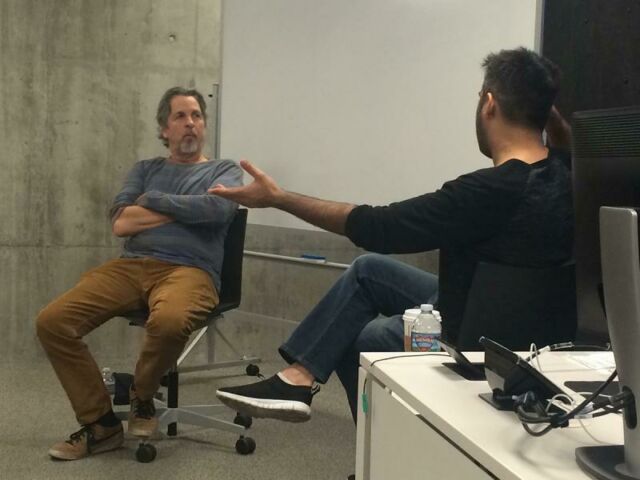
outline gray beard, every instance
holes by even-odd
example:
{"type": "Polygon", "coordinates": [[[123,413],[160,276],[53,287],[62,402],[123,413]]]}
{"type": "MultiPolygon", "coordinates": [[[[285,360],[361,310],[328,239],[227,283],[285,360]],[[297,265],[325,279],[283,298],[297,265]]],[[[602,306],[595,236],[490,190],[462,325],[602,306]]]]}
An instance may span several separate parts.
{"type": "Polygon", "coordinates": [[[193,138],[189,138],[184,140],[180,143],[179,149],[180,153],[185,154],[192,154],[198,152],[198,144],[197,139],[193,138]]]}

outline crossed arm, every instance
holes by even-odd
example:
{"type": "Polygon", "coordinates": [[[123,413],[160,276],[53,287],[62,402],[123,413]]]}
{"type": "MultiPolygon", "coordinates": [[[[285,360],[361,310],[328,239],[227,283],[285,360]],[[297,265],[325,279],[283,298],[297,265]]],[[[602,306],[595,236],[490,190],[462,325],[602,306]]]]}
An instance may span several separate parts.
{"type": "MultiPolygon", "coordinates": [[[[207,194],[173,194],[152,190],[145,191],[146,162],[142,161],[135,164],[125,180],[122,190],[116,195],[111,213],[112,227],[113,234],[119,237],[127,237],[135,235],[141,232],[173,222],[177,222],[187,225],[207,225],[224,224],[232,217],[237,205],[227,200],[207,194]]],[[[223,161],[215,166],[215,178],[220,182],[227,185],[241,185],[242,179],[242,171],[235,163],[228,161],[223,161]]]]}
{"type": "Polygon", "coordinates": [[[173,217],[136,205],[131,205],[118,209],[112,217],[112,230],[113,234],[119,237],[125,237],[132,236],[143,231],[163,225],[174,221],[173,217]]]}
{"type": "Polygon", "coordinates": [[[116,210],[112,217],[112,232],[119,237],[125,237],[132,236],[146,230],[176,221],[187,225],[224,223],[231,213],[236,208],[234,203],[206,194],[202,195],[187,195],[165,194],[160,192],[150,191],[140,196],[133,205],[126,205],[116,210]]]}
{"type": "Polygon", "coordinates": [[[112,217],[112,232],[119,237],[125,237],[132,236],[146,230],[176,221],[185,224],[214,224],[218,222],[223,223],[235,208],[235,204],[207,194],[201,195],[185,195],[167,194],[155,191],[151,191],[140,195],[133,205],[124,205],[116,210],[112,217]]]}

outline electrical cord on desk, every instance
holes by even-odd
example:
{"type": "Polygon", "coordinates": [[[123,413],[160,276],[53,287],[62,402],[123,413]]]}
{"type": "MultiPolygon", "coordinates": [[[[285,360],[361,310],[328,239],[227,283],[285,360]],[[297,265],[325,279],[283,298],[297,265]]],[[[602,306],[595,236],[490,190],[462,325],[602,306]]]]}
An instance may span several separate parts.
{"type": "Polygon", "coordinates": [[[617,369],[590,395],[586,398],[577,406],[568,412],[560,414],[549,414],[542,405],[533,392],[530,391],[515,398],[515,411],[524,429],[530,434],[534,436],[541,436],[555,428],[567,426],[569,421],[577,416],[588,407],[590,403],[594,403],[588,411],[590,417],[596,417],[612,413],[618,413],[626,404],[630,398],[630,394],[623,392],[613,396],[606,400],[594,401],[615,378],[617,375],[617,369]],[[548,424],[543,430],[535,431],[528,426],[532,424],[548,424]],[[533,411],[528,411],[527,408],[533,408],[533,411]]]}
{"type": "MultiPolygon", "coordinates": [[[[430,352],[425,352],[420,354],[414,353],[406,353],[378,359],[371,362],[370,367],[372,367],[377,363],[385,361],[392,360],[400,358],[418,357],[429,356],[448,356],[448,354],[444,352],[436,351],[432,351],[430,352]]],[[[366,392],[366,387],[368,379],[365,375],[365,377],[361,394],[362,402],[362,407],[364,414],[368,413],[368,398],[366,392]]]]}
{"type": "Polygon", "coordinates": [[[536,359],[537,369],[538,371],[543,372],[538,357],[543,353],[552,351],[565,350],[576,348],[587,348],[592,350],[605,351],[611,351],[611,345],[608,343],[605,345],[583,344],[570,341],[568,342],[564,342],[548,345],[540,349],[538,349],[535,343],[531,343],[530,347],[529,356],[524,359],[532,365],[533,360],[536,359]]]}

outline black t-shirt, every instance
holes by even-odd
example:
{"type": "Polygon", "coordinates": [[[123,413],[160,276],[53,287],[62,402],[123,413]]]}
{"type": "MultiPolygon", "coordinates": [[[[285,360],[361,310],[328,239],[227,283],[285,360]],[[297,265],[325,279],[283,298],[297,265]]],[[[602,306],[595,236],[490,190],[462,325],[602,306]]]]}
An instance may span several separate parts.
{"type": "Polygon", "coordinates": [[[381,207],[358,206],[349,215],[346,225],[346,235],[357,245],[370,251],[382,253],[412,253],[440,249],[439,307],[443,316],[443,333],[447,337],[455,340],[464,312],[464,307],[476,264],[481,261],[524,267],[546,267],[560,265],[571,258],[573,243],[573,213],[571,187],[570,158],[564,151],[552,150],[547,158],[530,165],[514,158],[496,167],[481,169],[445,183],[438,191],[381,207]]]}

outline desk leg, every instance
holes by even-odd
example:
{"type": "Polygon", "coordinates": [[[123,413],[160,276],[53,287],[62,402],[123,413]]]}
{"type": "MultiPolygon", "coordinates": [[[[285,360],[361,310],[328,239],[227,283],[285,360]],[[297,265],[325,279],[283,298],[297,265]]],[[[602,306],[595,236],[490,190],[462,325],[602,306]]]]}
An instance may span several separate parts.
{"type": "Polygon", "coordinates": [[[371,409],[372,405],[370,403],[372,378],[370,378],[366,370],[359,368],[358,397],[357,430],[356,461],[356,480],[369,480],[370,476],[370,457],[371,409]],[[368,413],[363,412],[363,400],[362,396],[365,378],[368,378],[366,387],[364,393],[368,399],[368,413]]]}

